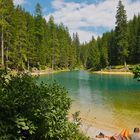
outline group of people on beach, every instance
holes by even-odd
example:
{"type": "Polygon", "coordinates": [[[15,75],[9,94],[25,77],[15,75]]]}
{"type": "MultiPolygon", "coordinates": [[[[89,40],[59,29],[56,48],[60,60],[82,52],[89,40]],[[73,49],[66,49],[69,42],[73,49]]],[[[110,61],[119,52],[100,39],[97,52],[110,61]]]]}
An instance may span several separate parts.
{"type": "Polygon", "coordinates": [[[130,130],[128,129],[123,129],[121,132],[121,133],[113,135],[114,136],[106,136],[102,133],[101,133],[95,137],[98,138],[108,138],[110,140],[140,140],[140,129],[138,128],[134,128],[134,130],[133,134],[130,134],[130,130]]]}

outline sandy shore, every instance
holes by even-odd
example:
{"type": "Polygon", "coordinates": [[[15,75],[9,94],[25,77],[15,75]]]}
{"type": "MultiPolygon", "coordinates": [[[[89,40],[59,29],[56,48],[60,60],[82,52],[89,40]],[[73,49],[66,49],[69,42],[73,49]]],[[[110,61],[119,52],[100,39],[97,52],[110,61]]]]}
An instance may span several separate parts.
{"type": "MultiPolygon", "coordinates": [[[[108,136],[112,136],[116,134],[118,134],[124,129],[126,128],[121,127],[117,127],[117,126],[106,122],[106,120],[99,121],[95,118],[89,120],[89,119],[84,117],[80,115],[81,120],[80,131],[84,133],[85,135],[89,137],[93,140],[99,140],[99,138],[96,138],[96,135],[100,135],[99,134],[101,131],[104,135],[108,136]]],[[[71,122],[73,120],[72,115],[69,114],[69,117],[68,117],[71,122]]],[[[133,128],[129,128],[131,133],[133,133],[133,128]]],[[[107,138],[103,138],[100,140],[108,140],[107,138]]]]}
{"type": "MultiPolygon", "coordinates": [[[[101,132],[107,136],[110,136],[114,134],[112,131],[107,130],[100,127],[94,126],[91,124],[86,123],[82,122],[80,126],[80,131],[81,131],[87,136],[94,140],[98,140],[100,139],[96,138],[96,134],[97,135],[101,132]]],[[[106,138],[102,138],[102,140],[109,140],[106,138]]]]}
{"type": "Polygon", "coordinates": [[[117,71],[119,72],[115,71],[96,71],[92,73],[102,74],[106,74],[117,75],[133,75],[133,73],[131,72],[121,72],[117,71]]]}
{"type": "MultiPolygon", "coordinates": [[[[97,136],[101,131],[104,135],[108,136],[112,136],[120,133],[124,128],[120,129],[122,128],[117,128],[113,126],[109,125],[111,124],[106,125],[108,124],[104,124],[104,122],[98,122],[94,123],[90,122],[87,122],[82,119],[80,127],[80,131],[82,131],[85,135],[89,137],[93,140],[99,140],[99,138],[96,138],[96,134],[97,136]]],[[[108,140],[108,138],[103,138],[100,140],[108,140]]],[[[130,133],[133,133],[133,130],[130,130],[130,133]]]]}
{"type": "Polygon", "coordinates": [[[31,72],[31,75],[43,75],[56,73],[69,71],[69,69],[59,70],[53,70],[49,68],[45,70],[38,70],[31,72]]]}
{"type": "MultiPolygon", "coordinates": [[[[106,124],[103,122],[99,122],[92,120],[94,121],[90,121],[85,118],[81,118],[81,121],[80,128],[79,128],[81,132],[82,132],[87,136],[94,140],[98,140],[100,139],[96,138],[96,134],[97,135],[101,132],[107,136],[111,136],[118,132],[118,133],[122,130],[118,128],[115,128],[115,127],[108,124],[106,124]]],[[[73,120],[72,117],[68,117],[71,122],[73,120]]],[[[102,138],[102,140],[107,140],[107,138],[102,138]]]]}

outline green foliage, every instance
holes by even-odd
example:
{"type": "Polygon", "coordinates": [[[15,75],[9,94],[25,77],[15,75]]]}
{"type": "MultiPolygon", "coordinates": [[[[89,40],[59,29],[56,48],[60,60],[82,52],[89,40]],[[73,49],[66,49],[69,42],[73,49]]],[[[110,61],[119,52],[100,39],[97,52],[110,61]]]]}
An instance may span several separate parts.
{"type": "Polygon", "coordinates": [[[73,117],[73,121],[79,125],[80,125],[81,118],[79,118],[80,112],[81,111],[79,111],[75,112],[73,115],[72,113],[73,117]]]}
{"type": "Polygon", "coordinates": [[[82,65],[86,68],[87,61],[89,53],[88,50],[89,52],[89,46],[86,44],[82,44],[84,45],[81,45],[80,55],[80,59],[82,63],[82,65]]]}
{"type": "Polygon", "coordinates": [[[0,0],[0,34],[1,38],[0,38],[1,54],[1,61],[2,61],[1,63],[4,67],[4,64],[7,68],[8,67],[9,57],[9,48],[10,50],[12,45],[11,44],[13,40],[12,36],[13,36],[12,28],[13,22],[13,8],[14,8],[12,0],[6,0],[8,1],[2,0],[0,0]]]}
{"type": "Polygon", "coordinates": [[[139,43],[140,45],[140,40],[139,35],[140,37],[140,31],[139,33],[140,29],[140,15],[136,16],[134,16],[133,20],[130,21],[128,25],[128,32],[129,42],[129,46],[128,50],[129,48],[129,53],[128,62],[132,64],[136,64],[140,62],[140,56],[139,58],[140,54],[140,50],[139,43]]]}
{"type": "Polygon", "coordinates": [[[117,65],[124,64],[127,62],[131,64],[138,64],[140,61],[140,15],[136,16],[131,20],[127,24],[127,19],[126,12],[123,5],[121,0],[119,1],[117,9],[116,20],[116,25],[115,29],[110,32],[104,33],[102,37],[98,37],[95,41],[94,36],[88,43],[80,44],[79,37],[78,33],[74,33],[72,38],[70,35],[68,28],[62,24],[56,24],[54,19],[51,15],[50,18],[47,22],[42,15],[42,9],[40,4],[38,3],[35,8],[35,12],[34,16],[27,12],[19,6],[14,7],[12,0],[0,0],[0,37],[1,35],[0,46],[1,46],[0,53],[5,55],[1,56],[1,68],[4,62],[6,68],[15,69],[19,71],[22,71],[27,69],[30,70],[34,67],[38,69],[44,69],[45,66],[50,67],[53,69],[71,69],[83,67],[96,70],[104,68],[110,65],[117,65]]]}
{"type": "MultiPolygon", "coordinates": [[[[7,140],[20,140],[24,139],[33,140],[60,140],[73,139],[78,138],[77,134],[79,134],[78,125],[80,124],[73,122],[69,122],[66,117],[68,113],[68,108],[69,110],[71,101],[67,96],[67,91],[55,83],[51,85],[45,84],[44,83],[38,84],[36,80],[38,79],[27,74],[19,74],[14,76],[1,72],[0,85],[0,123],[0,139],[7,140]]],[[[79,121],[76,114],[76,122],[79,121]]]]}
{"type": "Polygon", "coordinates": [[[123,5],[121,0],[119,0],[118,6],[117,8],[116,21],[115,36],[115,40],[117,48],[116,51],[118,55],[117,58],[120,61],[119,64],[125,63],[124,64],[126,63],[126,59],[128,56],[128,43],[127,28],[127,20],[126,11],[124,9],[124,5],[123,5]]]}
{"type": "Polygon", "coordinates": [[[95,40],[93,38],[92,40],[89,44],[88,55],[86,65],[87,68],[92,68],[94,70],[98,70],[99,69],[100,59],[100,55],[99,48],[98,48],[95,40]]]}
{"type": "Polygon", "coordinates": [[[132,70],[132,71],[134,74],[134,78],[136,78],[139,82],[140,80],[140,65],[135,66],[132,70]]]}
{"type": "Polygon", "coordinates": [[[38,2],[35,8],[35,16],[33,16],[27,12],[20,6],[14,7],[12,0],[0,0],[0,36],[2,36],[0,42],[1,50],[4,54],[1,58],[1,65],[5,64],[5,67],[22,71],[27,69],[30,70],[34,67],[38,68],[36,69],[44,68],[44,66],[48,66],[56,69],[60,68],[63,69],[68,68],[73,69],[77,65],[79,65],[80,61],[80,45],[79,40],[77,32],[74,40],[71,38],[67,27],[62,24],[58,25],[54,23],[54,18],[51,16],[48,22],[43,18],[41,5],[38,2]],[[2,45],[2,41],[3,43],[5,45],[2,45]]]}
{"type": "Polygon", "coordinates": [[[80,62],[81,64],[80,59],[80,43],[78,33],[74,33],[76,34],[73,34],[73,45],[75,46],[76,50],[76,62],[77,66],[80,66],[80,62]]]}
{"type": "Polygon", "coordinates": [[[116,18],[116,25],[115,30],[113,30],[110,32],[105,32],[101,38],[99,36],[95,41],[95,45],[92,45],[91,43],[93,39],[88,43],[83,44],[81,48],[81,59],[83,64],[86,68],[93,69],[101,69],[109,66],[122,65],[126,64],[126,62],[130,64],[136,64],[140,63],[140,19],[140,15],[136,16],[135,14],[134,18],[127,23],[127,19],[126,12],[124,9],[124,7],[121,0],[120,0],[118,4],[116,18]],[[95,48],[96,48],[96,50],[92,49],[95,48]],[[94,64],[98,64],[99,65],[94,65],[94,64]],[[100,63],[99,61],[98,59],[100,59],[100,63]],[[87,64],[89,65],[85,65],[85,63],[87,64]],[[97,54],[95,53],[96,51],[97,53],[97,54]]]}

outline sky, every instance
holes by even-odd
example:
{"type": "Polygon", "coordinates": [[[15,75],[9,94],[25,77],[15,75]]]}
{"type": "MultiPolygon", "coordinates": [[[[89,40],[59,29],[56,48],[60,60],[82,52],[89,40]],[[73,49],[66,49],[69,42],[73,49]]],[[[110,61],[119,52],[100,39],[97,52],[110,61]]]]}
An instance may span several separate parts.
{"type": "MultiPolygon", "coordinates": [[[[42,10],[44,18],[48,21],[48,20],[51,14],[54,17],[55,23],[59,23],[58,24],[62,23],[69,28],[70,33],[71,35],[76,32],[78,32],[80,40],[81,43],[86,42],[88,42],[92,37],[93,35],[96,39],[98,36],[102,36],[103,33],[115,28],[115,23],[116,19],[115,18],[118,2],[120,0],[14,0],[14,4],[16,5],[20,5],[32,14],[34,14],[35,8],[36,3],[40,3],[42,7],[42,10]]],[[[134,14],[137,15],[140,13],[140,0],[122,0],[123,3],[127,12],[127,19],[129,20],[133,18],[134,14]]]]}

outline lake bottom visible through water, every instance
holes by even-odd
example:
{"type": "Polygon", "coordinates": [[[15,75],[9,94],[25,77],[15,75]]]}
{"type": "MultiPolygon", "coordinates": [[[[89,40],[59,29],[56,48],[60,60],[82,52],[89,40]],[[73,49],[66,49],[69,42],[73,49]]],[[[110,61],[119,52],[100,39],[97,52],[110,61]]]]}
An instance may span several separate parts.
{"type": "Polygon", "coordinates": [[[41,82],[42,81],[55,80],[61,85],[65,87],[69,92],[69,96],[71,97],[72,101],[72,105],[70,111],[70,115],[77,111],[80,111],[80,118],[81,116],[83,122],[85,122],[89,124],[89,128],[91,126],[99,127],[100,128],[107,129],[113,132],[119,131],[124,128],[130,128],[131,130],[135,127],[140,127],[140,83],[133,79],[133,76],[125,75],[109,75],[95,74],[91,74],[85,71],[73,71],[71,72],[65,72],[57,74],[49,75],[44,75],[40,77],[41,82]]]}

